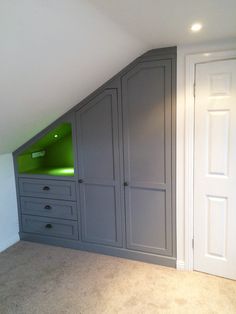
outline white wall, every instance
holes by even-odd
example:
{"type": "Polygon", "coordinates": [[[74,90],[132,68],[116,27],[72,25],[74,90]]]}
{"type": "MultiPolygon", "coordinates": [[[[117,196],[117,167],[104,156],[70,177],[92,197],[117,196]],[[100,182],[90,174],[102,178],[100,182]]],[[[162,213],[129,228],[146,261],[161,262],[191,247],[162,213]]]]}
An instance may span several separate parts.
{"type": "Polygon", "coordinates": [[[185,207],[185,195],[184,190],[185,178],[185,139],[185,109],[188,104],[185,101],[185,74],[186,68],[185,61],[187,55],[201,53],[219,51],[225,50],[236,49],[236,39],[234,40],[225,40],[214,42],[208,44],[196,45],[192,45],[178,46],[177,59],[177,265],[179,269],[188,269],[188,266],[186,262],[185,245],[185,215],[188,210],[187,204],[185,207]]]}
{"type": "Polygon", "coordinates": [[[6,248],[19,241],[18,230],[19,232],[18,223],[17,204],[16,197],[15,180],[14,176],[13,159],[11,154],[0,155],[0,252],[6,249],[6,248]]]}
{"type": "Polygon", "coordinates": [[[0,146],[0,154],[12,152],[88,95],[114,75],[135,58],[147,50],[146,44],[128,34],[86,0],[54,0],[46,1],[18,0],[0,0],[0,105],[1,103],[0,130],[1,137],[0,146]]]}

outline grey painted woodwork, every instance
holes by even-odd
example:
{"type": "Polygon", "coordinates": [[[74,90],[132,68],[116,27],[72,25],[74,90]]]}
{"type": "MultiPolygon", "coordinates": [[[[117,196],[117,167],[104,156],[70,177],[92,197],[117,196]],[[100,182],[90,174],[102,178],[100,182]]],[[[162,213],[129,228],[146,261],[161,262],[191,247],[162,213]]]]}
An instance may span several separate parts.
{"type": "Polygon", "coordinates": [[[70,239],[78,239],[78,231],[77,222],[69,220],[62,220],[53,218],[39,217],[27,215],[22,215],[22,219],[23,229],[24,232],[39,234],[70,239]]]}
{"type": "Polygon", "coordinates": [[[20,198],[21,208],[21,212],[24,214],[40,216],[60,218],[62,219],[66,219],[77,220],[77,209],[76,202],[68,201],[45,199],[30,197],[22,197],[20,198]]]}
{"type": "Polygon", "coordinates": [[[28,196],[37,197],[57,199],[68,200],[76,200],[76,196],[75,183],[73,182],[66,181],[48,180],[44,180],[24,178],[20,178],[19,180],[19,184],[20,194],[24,196],[28,196]]]}
{"type": "Polygon", "coordinates": [[[123,112],[124,134],[124,151],[125,181],[129,184],[125,188],[125,194],[127,242],[127,248],[152,253],[168,255],[172,255],[172,227],[171,204],[171,172],[172,168],[171,151],[172,144],[171,131],[171,60],[160,60],[162,61],[143,62],[127,73],[122,79],[123,112]]]}
{"type": "Polygon", "coordinates": [[[151,50],[136,59],[107,82],[73,108],[19,148],[13,153],[15,170],[20,234],[21,239],[102,253],[175,267],[176,263],[175,208],[175,105],[176,71],[176,47],[151,50]],[[65,122],[71,123],[73,143],[75,173],[74,177],[56,177],[45,175],[18,174],[16,164],[17,156],[37,140],[59,124],[65,122]]]}
{"type": "Polygon", "coordinates": [[[121,246],[122,239],[121,222],[120,197],[119,160],[118,135],[118,119],[117,96],[116,90],[106,90],[77,112],[77,125],[79,178],[84,181],[80,183],[81,216],[82,240],[84,241],[110,245],[117,246],[121,246]]]}

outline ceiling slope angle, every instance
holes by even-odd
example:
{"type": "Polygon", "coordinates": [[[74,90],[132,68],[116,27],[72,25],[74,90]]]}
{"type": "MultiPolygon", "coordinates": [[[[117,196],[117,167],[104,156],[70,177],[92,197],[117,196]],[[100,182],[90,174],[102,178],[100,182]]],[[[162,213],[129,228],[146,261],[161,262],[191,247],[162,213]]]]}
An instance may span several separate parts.
{"type": "Polygon", "coordinates": [[[0,154],[11,152],[17,148],[79,102],[114,75],[130,62],[148,49],[146,42],[127,32],[87,0],[32,1],[30,0],[14,1],[1,0],[0,5],[0,107],[0,154]]]}

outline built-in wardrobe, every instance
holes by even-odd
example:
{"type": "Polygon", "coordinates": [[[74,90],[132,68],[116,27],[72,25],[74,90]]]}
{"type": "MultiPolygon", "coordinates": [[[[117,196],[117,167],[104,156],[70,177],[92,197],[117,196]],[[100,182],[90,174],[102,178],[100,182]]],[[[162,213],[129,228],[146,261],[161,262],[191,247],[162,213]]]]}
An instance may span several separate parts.
{"type": "Polygon", "coordinates": [[[175,194],[175,108],[176,78],[176,47],[150,50],[135,60],[101,87],[68,112],[14,152],[14,158],[21,239],[124,257],[176,267],[175,194]]]}

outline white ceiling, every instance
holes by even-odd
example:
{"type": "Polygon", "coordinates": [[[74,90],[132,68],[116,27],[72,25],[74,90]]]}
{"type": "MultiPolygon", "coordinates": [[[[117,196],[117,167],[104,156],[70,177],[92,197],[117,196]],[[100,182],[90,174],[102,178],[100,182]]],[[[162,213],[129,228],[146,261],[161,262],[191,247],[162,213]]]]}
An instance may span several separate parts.
{"type": "Polygon", "coordinates": [[[236,0],[144,0],[88,0],[92,3],[120,25],[125,30],[153,47],[167,46],[209,41],[218,39],[236,37],[236,0]],[[202,32],[193,34],[190,30],[190,25],[195,22],[201,22],[203,26],[202,32]]]}
{"type": "Polygon", "coordinates": [[[236,0],[200,0],[195,2],[191,0],[161,0],[157,1],[151,0],[40,0],[0,0],[0,150],[0,154],[11,152],[76,104],[120,70],[132,60],[149,49],[154,48],[227,38],[236,36],[236,0]],[[203,30],[198,34],[192,34],[189,30],[190,24],[196,21],[203,22],[203,30]]]}
{"type": "Polygon", "coordinates": [[[29,0],[0,0],[0,154],[13,151],[76,104],[102,84],[148,48],[143,43],[124,31],[85,0],[39,0],[35,1],[29,0]]]}

